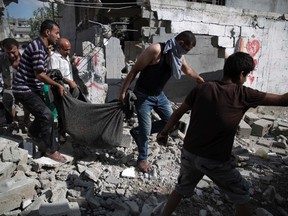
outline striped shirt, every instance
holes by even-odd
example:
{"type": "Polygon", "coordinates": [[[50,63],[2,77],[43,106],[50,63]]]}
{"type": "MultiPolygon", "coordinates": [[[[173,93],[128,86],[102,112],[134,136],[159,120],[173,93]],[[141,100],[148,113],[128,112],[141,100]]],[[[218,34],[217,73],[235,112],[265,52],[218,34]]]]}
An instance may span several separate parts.
{"type": "Polygon", "coordinates": [[[20,61],[12,86],[13,92],[24,93],[22,92],[39,91],[43,91],[43,82],[37,79],[35,75],[35,71],[46,72],[47,68],[48,50],[41,40],[42,39],[38,38],[34,40],[27,46],[22,55],[20,61]]]}

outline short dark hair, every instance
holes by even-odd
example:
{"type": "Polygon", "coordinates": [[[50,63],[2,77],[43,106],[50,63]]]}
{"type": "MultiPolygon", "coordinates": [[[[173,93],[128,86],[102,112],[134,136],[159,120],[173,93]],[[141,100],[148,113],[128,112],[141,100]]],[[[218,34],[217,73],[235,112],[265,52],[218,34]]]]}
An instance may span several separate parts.
{"type": "Polygon", "coordinates": [[[7,38],[3,40],[2,43],[3,48],[7,48],[5,49],[10,50],[14,47],[12,46],[16,46],[18,49],[19,45],[18,41],[13,38],[7,38]]]}
{"type": "Polygon", "coordinates": [[[242,52],[236,52],[228,57],[224,65],[224,77],[228,77],[229,78],[235,83],[237,83],[239,80],[241,72],[243,72],[243,76],[247,76],[250,72],[254,70],[255,66],[254,60],[253,59],[249,54],[242,52]]]}
{"type": "Polygon", "coordinates": [[[190,45],[192,42],[193,47],[197,46],[196,45],[196,39],[194,34],[190,31],[184,31],[180,33],[174,38],[178,41],[179,40],[183,40],[186,45],[190,45]]]}
{"type": "Polygon", "coordinates": [[[44,34],[46,30],[52,30],[54,26],[57,26],[59,29],[59,26],[55,21],[51,20],[44,20],[41,24],[39,32],[41,36],[42,35],[44,34]]]}

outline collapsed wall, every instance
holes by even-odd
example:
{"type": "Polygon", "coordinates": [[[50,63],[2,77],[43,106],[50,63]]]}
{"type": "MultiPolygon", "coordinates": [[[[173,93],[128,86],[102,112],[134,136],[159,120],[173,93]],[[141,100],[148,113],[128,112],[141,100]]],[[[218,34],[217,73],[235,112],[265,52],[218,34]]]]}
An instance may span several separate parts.
{"type": "MultiPolygon", "coordinates": [[[[223,59],[235,51],[241,51],[249,53],[254,59],[256,66],[255,70],[251,74],[246,85],[262,91],[269,91],[275,93],[283,93],[288,91],[288,86],[285,84],[288,77],[288,63],[286,60],[288,56],[287,48],[288,46],[288,14],[271,13],[245,9],[239,9],[222,6],[213,5],[176,0],[151,0],[149,9],[143,9],[143,16],[151,20],[150,25],[152,21],[159,23],[160,20],[167,20],[171,22],[171,33],[178,33],[184,30],[190,30],[198,35],[211,36],[211,44],[218,49],[218,57],[223,59]],[[153,14],[152,20],[151,13],[153,14]]],[[[211,65],[208,57],[208,62],[202,57],[200,65],[211,65]]],[[[193,66],[193,59],[187,59],[193,66]]],[[[198,42],[197,47],[202,46],[198,42]]],[[[216,67],[215,71],[220,69],[216,67]]]]}

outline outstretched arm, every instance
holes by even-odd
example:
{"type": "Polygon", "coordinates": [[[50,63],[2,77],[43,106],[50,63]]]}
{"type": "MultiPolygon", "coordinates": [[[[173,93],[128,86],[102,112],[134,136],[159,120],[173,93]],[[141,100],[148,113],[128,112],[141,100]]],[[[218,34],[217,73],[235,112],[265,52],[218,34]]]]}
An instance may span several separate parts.
{"type": "Polygon", "coordinates": [[[157,142],[161,145],[165,145],[167,144],[168,136],[169,133],[173,127],[187,111],[191,109],[189,105],[188,104],[184,102],[179,108],[175,110],[166,124],[163,129],[159,134],[158,132],[157,138],[157,142]]]}
{"type": "Polygon", "coordinates": [[[288,93],[283,94],[281,95],[270,93],[266,93],[263,104],[259,104],[261,105],[268,106],[288,106],[288,93]]]}
{"type": "Polygon", "coordinates": [[[198,84],[199,82],[199,84],[204,82],[204,79],[197,73],[188,65],[184,56],[182,58],[182,68],[181,68],[184,73],[189,76],[197,80],[196,81],[198,84]]]}

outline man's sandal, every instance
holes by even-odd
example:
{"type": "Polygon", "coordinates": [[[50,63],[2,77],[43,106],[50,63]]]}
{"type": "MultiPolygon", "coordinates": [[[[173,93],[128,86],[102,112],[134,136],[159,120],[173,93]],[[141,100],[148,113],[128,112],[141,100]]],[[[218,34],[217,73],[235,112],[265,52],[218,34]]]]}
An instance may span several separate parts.
{"type": "Polygon", "coordinates": [[[151,166],[148,162],[147,160],[141,160],[143,161],[138,161],[137,164],[138,169],[142,172],[147,173],[151,172],[152,171],[152,167],[151,166]]]}
{"type": "Polygon", "coordinates": [[[46,153],[46,156],[53,160],[55,160],[55,161],[64,163],[67,162],[67,159],[63,156],[57,151],[53,152],[55,153],[46,153]]]}

